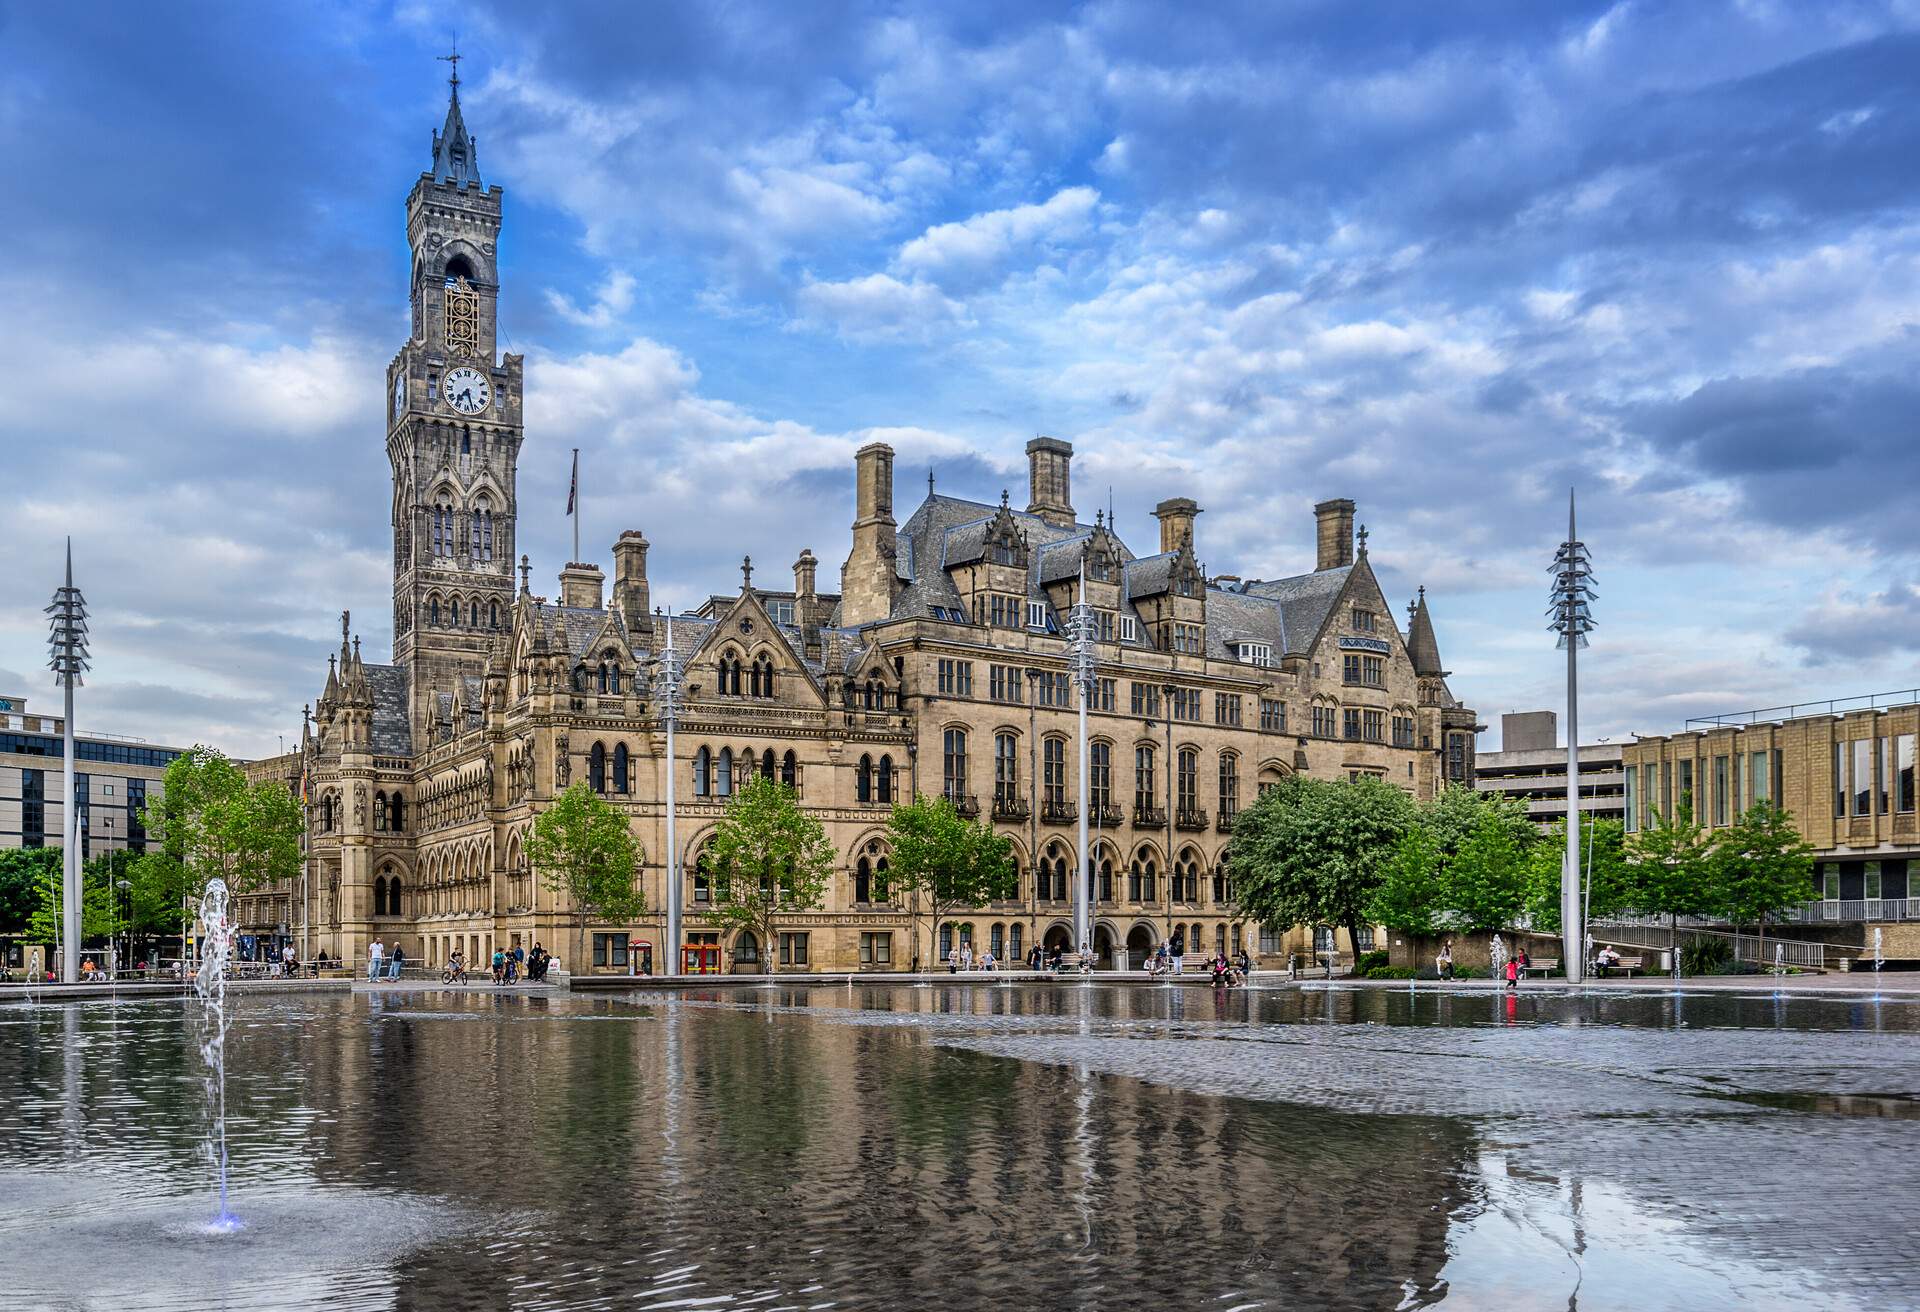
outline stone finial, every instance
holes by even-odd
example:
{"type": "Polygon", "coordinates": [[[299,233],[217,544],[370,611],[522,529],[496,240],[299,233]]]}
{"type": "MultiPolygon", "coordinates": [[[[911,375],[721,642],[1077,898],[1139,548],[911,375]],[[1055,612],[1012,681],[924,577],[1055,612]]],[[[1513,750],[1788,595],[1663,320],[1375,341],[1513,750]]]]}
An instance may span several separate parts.
{"type": "Polygon", "coordinates": [[[1365,525],[1361,524],[1356,531],[1357,545],[1357,553],[1360,558],[1365,558],[1367,554],[1367,543],[1369,532],[1365,525]]]}
{"type": "Polygon", "coordinates": [[[521,590],[523,594],[530,593],[530,563],[528,555],[523,553],[520,560],[519,568],[521,575],[521,590]]]}
{"type": "Polygon", "coordinates": [[[751,589],[752,566],[750,554],[743,557],[742,571],[743,575],[743,592],[751,589]]]}

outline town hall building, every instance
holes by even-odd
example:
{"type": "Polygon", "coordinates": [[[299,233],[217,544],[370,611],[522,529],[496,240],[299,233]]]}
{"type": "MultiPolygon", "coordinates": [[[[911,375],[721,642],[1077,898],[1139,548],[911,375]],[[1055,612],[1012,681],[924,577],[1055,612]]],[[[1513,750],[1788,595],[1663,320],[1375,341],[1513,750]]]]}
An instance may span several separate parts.
{"type": "Polygon", "coordinates": [[[360,962],[375,939],[437,964],[456,948],[482,963],[495,947],[547,945],[569,970],[627,972],[629,941],[651,943],[658,969],[677,948],[725,970],[899,970],[962,942],[1005,961],[1070,939],[1079,809],[1075,695],[1064,628],[1081,576],[1099,628],[1088,746],[1093,945],[1103,965],[1133,965],[1176,934],[1192,952],[1245,949],[1267,968],[1315,948],[1311,930],[1247,924],[1223,857],[1238,811],[1287,774],[1382,777],[1421,797],[1472,778],[1475,714],[1452,698],[1423,592],[1401,625],[1370,568],[1353,501],[1332,498],[1315,507],[1315,569],[1272,581],[1207,573],[1196,502],[1176,496],[1158,504],[1159,540],[1140,555],[1097,512],[1089,523],[1073,505],[1071,443],[1044,436],[1029,443],[1026,504],[994,488],[979,499],[933,493],[899,518],[891,448],[872,443],[854,457],[851,542],[835,590],[822,590],[815,553],[802,548],[777,588],[753,563],[691,613],[667,617],[649,599],[647,538],[631,529],[610,545],[611,576],[592,560],[567,563],[548,596],[517,546],[517,466],[526,432],[522,356],[496,352],[503,190],[484,184],[455,84],[443,127],[406,203],[412,331],[388,367],[386,449],[392,475],[393,651],[385,664],[362,652],[347,617],[297,752],[269,767],[305,784],[309,818],[307,869],[298,889],[302,953],[360,962]],[[782,917],[773,943],[717,927],[704,913],[715,888],[703,852],[734,791],[757,773],[789,782],[841,855],[823,907],[782,917]],[[944,795],[1012,839],[1019,875],[1015,897],[957,914],[934,932],[887,888],[890,806],[917,793],[944,795]],[[535,815],[578,779],[626,812],[647,857],[640,877],[650,912],[637,923],[589,925],[577,960],[571,910],[528,866],[524,845],[535,815]],[[666,771],[675,772],[686,942],[664,945],[666,771]],[[669,627],[683,673],[675,759],[669,760],[653,682],[669,627]]]}

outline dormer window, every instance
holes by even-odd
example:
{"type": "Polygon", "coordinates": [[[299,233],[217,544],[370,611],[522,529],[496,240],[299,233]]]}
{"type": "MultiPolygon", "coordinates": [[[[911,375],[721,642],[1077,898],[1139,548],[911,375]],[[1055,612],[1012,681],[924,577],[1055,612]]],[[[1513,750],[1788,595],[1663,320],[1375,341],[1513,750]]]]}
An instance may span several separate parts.
{"type": "Polygon", "coordinates": [[[1272,662],[1272,649],[1269,643],[1242,642],[1237,645],[1237,655],[1239,660],[1246,663],[1262,666],[1270,666],[1272,662]]]}
{"type": "Polygon", "coordinates": [[[1138,641],[1138,620],[1132,616],[1122,616],[1120,620],[1120,637],[1122,642],[1132,643],[1138,641]]]}

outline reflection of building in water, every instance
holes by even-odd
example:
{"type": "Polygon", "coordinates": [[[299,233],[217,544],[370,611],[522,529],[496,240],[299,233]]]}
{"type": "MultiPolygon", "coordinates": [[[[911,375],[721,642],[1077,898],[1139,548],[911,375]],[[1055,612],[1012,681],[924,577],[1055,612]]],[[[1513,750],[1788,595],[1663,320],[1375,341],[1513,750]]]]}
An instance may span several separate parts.
{"type": "MultiPolygon", "coordinates": [[[[321,1045],[356,1049],[336,1096],[355,1105],[327,1111],[318,1171],[357,1185],[384,1174],[414,1188],[534,1220],[506,1225],[519,1238],[485,1250],[425,1253],[401,1275],[406,1291],[424,1304],[444,1289],[551,1281],[592,1268],[629,1295],[654,1273],[620,1263],[658,1253],[655,1270],[689,1269],[675,1298],[809,1288],[844,1305],[1063,1306],[1097,1292],[1097,1307],[1203,1304],[1232,1291],[1302,1306],[1395,1306],[1404,1288],[1428,1289],[1445,1260],[1449,1212],[1459,1203],[1474,1149],[1464,1123],[1431,1118],[1355,1115],[1190,1093],[1165,1086],[936,1046],[941,1019],[908,1029],[694,1004],[681,1010],[671,1046],[661,1010],[605,1000],[563,1005],[539,1024],[522,1018],[521,1003],[475,998],[447,1004],[477,1019],[383,1017],[375,1050],[360,1025],[321,1030],[321,1045]],[[669,1124],[690,1156],[676,1175],[665,1160],[669,1124]]],[[[1055,1019],[1073,1039],[1073,998],[1021,997],[999,1003],[1010,1016],[1055,1019]]],[[[928,1009],[991,1010],[980,992],[931,990],[916,1001],[928,1009]]],[[[771,990],[765,1005],[783,1008],[802,996],[771,990]]]]}
{"type": "MultiPolygon", "coordinates": [[[[508,944],[574,950],[569,909],[530,872],[523,850],[532,817],[579,780],[627,811],[650,857],[642,876],[649,907],[664,907],[664,776],[675,772],[688,939],[741,970],[899,970],[928,950],[887,879],[886,824],[894,803],[918,792],[943,795],[1013,840],[1020,875],[1017,896],[955,919],[940,941],[1009,960],[1068,935],[1084,818],[1096,948],[1104,964],[1136,964],[1175,935],[1195,954],[1243,947],[1275,964],[1308,940],[1242,922],[1223,857],[1237,813],[1261,790],[1293,774],[1381,777],[1424,798],[1447,780],[1470,781],[1475,717],[1450,694],[1424,594],[1401,625],[1374,575],[1352,500],[1330,499],[1315,507],[1313,568],[1274,580],[1207,573],[1195,501],[1175,496],[1157,504],[1158,542],[1138,555],[1102,512],[1083,522],[1071,496],[1072,445],[1046,436],[1028,443],[1030,504],[929,493],[897,523],[892,448],[871,443],[853,459],[851,541],[837,592],[820,589],[814,552],[798,551],[789,588],[751,567],[673,624],[686,675],[676,759],[669,762],[648,679],[667,640],[649,588],[646,537],[628,530],[611,545],[612,580],[591,561],[566,564],[555,597],[536,595],[517,538],[517,468],[524,438],[522,357],[496,351],[503,191],[484,187],[457,96],[407,201],[412,329],[388,368],[386,449],[392,481],[392,660],[365,660],[346,620],[299,754],[277,768],[311,785],[306,951],[360,959],[375,938],[436,961],[457,947],[475,961],[508,944]],[[754,775],[782,779],[827,829],[841,858],[823,909],[783,916],[774,942],[722,931],[704,915],[718,883],[703,854],[729,798],[754,775]],[[1100,669],[1090,712],[1088,816],[1079,816],[1076,711],[1063,628],[1084,574],[1100,669]]],[[[595,924],[573,969],[625,973],[631,937],[667,957],[657,913],[638,924],[595,924]]]]}

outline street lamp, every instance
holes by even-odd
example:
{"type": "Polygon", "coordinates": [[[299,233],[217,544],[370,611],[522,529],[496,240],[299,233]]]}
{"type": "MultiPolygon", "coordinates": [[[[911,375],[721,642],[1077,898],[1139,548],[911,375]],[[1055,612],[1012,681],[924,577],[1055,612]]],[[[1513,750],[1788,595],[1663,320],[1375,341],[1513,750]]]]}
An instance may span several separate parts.
{"type": "Polygon", "coordinates": [[[1077,951],[1085,951],[1091,944],[1089,895],[1092,868],[1088,840],[1089,776],[1088,711],[1095,689],[1097,667],[1094,646],[1094,614],[1086,599],[1086,551],[1083,546],[1079,565],[1078,596],[1069,621],[1069,661],[1078,695],[1078,834],[1080,862],[1074,897],[1074,945],[1077,951]]]}
{"type": "Polygon", "coordinates": [[[1587,633],[1595,626],[1588,605],[1596,596],[1588,551],[1576,532],[1574,494],[1570,489],[1568,537],[1559,547],[1550,571],[1554,577],[1550,595],[1550,630],[1558,635],[1557,647],[1567,652],[1566,698],[1567,708],[1568,813],[1567,842],[1562,873],[1561,910],[1563,947],[1562,955],[1567,981],[1577,984],[1583,980],[1585,929],[1581,896],[1577,676],[1577,651],[1588,644],[1587,633]]]}
{"type": "Polygon", "coordinates": [[[73,582],[71,542],[68,538],[65,581],[44,611],[49,617],[49,667],[65,693],[64,744],[65,775],[63,840],[64,844],[63,919],[66,946],[62,964],[62,982],[77,983],[81,920],[79,808],[75,796],[74,689],[83,682],[83,673],[89,668],[87,613],[84,598],[73,582]]]}
{"type": "Polygon", "coordinates": [[[676,837],[676,778],[675,735],[679,710],[680,673],[674,653],[671,614],[655,608],[665,627],[665,649],[656,667],[655,682],[657,713],[666,731],[665,840],[667,849],[666,872],[666,974],[677,975],[681,973],[682,886],[676,837]]]}

